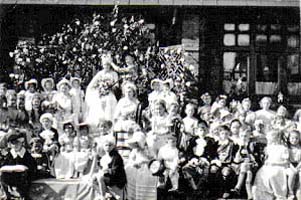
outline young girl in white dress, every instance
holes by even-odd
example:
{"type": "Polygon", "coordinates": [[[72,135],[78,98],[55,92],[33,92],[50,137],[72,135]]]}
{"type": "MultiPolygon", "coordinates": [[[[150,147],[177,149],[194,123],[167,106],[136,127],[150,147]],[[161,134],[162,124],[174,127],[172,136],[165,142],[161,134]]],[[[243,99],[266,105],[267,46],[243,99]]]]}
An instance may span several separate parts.
{"type": "Polygon", "coordinates": [[[85,107],[84,96],[84,92],[81,88],[81,79],[76,77],[72,77],[70,82],[72,87],[70,91],[70,95],[72,96],[74,103],[73,113],[74,113],[76,120],[76,121],[80,122],[83,121],[83,117],[85,114],[85,107]]]}
{"type": "Polygon", "coordinates": [[[187,149],[188,143],[188,142],[194,134],[194,131],[195,129],[198,125],[198,121],[194,116],[196,108],[196,106],[190,103],[186,105],[185,112],[186,116],[184,119],[183,117],[184,131],[181,136],[180,148],[181,147],[185,150],[187,149]]]}
{"type": "Polygon", "coordinates": [[[284,200],[287,198],[288,190],[287,191],[288,176],[290,164],[289,149],[284,143],[282,138],[284,134],[280,131],[276,130],[268,131],[266,135],[268,143],[266,149],[266,159],[264,164],[259,170],[256,175],[254,183],[253,192],[253,196],[254,200],[269,200],[271,199],[284,200]]]}
{"type": "Polygon", "coordinates": [[[275,112],[270,109],[270,107],[272,103],[272,101],[270,97],[263,97],[260,101],[260,105],[261,109],[256,111],[255,114],[255,120],[257,120],[259,119],[263,121],[265,125],[265,132],[271,130],[272,126],[271,127],[271,122],[274,118],[276,114],[275,112]]]}
{"type": "MultiPolygon", "coordinates": [[[[62,132],[62,122],[70,120],[74,121],[74,101],[72,97],[69,92],[70,92],[71,86],[70,82],[66,79],[62,79],[57,85],[57,89],[58,91],[54,97],[52,103],[56,108],[55,116],[56,120],[56,126],[55,126],[59,132],[59,133],[62,132]]],[[[76,120],[75,123],[77,123],[76,120]]]]}
{"type": "Polygon", "coordinates": [[[151,154],[146,144],[146,135],[142,132],[135,132],[132,138],[127,142],[131,145],[132,150],[130,154],[129,159],[125,168],[127,176],[127,192],[129,200],[142,200],[146,199],[151,200],[156,200],[157,198],[156,185],[157,187],[157,177],[153,176],[148,167],[149,162],[154,158],[151,154]]]}
{"type": "Polygon", "coordinates": [[[25,108],[27,112],[30,112],[32,109],[32,100],[33,96],[37,93],[36,89],[37,90],[38,83],[36,79],[30,79],[29,81],[25,82],[25,90],[26,88],[25,97],[25,108]]]}

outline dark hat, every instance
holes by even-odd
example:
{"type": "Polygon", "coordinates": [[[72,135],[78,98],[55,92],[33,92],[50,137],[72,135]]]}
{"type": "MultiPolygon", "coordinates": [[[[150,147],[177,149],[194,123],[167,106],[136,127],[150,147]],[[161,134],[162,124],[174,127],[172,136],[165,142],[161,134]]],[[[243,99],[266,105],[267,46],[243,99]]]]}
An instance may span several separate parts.
{"type": "Polygon", "coordinates": [[[11,133],[8,137],[8,142],[13,143],[19,139],[21,138],[25,139],[23,134],[22,133],[18,133],[14,131],[12,132],[11,133]]]}

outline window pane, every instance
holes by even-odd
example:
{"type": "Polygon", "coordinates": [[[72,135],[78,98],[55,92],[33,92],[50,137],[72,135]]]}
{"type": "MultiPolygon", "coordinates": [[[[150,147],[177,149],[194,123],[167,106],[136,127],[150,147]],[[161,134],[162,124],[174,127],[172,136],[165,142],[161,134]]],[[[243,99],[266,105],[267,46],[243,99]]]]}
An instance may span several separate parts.
{"type": "Polygon", "coordinates": [[[256,25],[257,31],[261,32],[265,32],[267,29],[267,25],[258,25],[257,26],[256,25]]]}
{"type": "Polygon", "coordinates": [[[241,31],[249,31],[250,27],[249,24],[239,24],[238,29],[241,31]]]}
{"type": "Polygon", "coordinates": [[[271,30],[273,31],[277,31],[281,29],[281,25],[277,24],[271,24],[271,30]]]}
{"type": "Polygon", "coordinates": [[[250,42],[250,36],[247,34],[239,34],[238,37],[238,45],[241,46],[249,46],[250,42]]]}
{"type": "Polygon", "coordinates": [[[281,41],[281,36],[279,35],[271,35],[270,38],[270,43],[280,43],[281,41]]]}
{"type": "Polygon", "coordinates": [[[298,75],[299,73],[299,55],[297,54],[292,54],[294,55],[289,55],[287,59],[287,63],[288,71],[290,75],[298,75]]]}
{"type": "Polygon", "coordinates": [[[287,43],[288,47],[295,48],[299,46],[299,40],[298,36],[294,35],[290,36],[289,36],[287,40],[287,43]]]}
{"type": "Polygon", "coordinates": [[[278,62],[279,56],[275,55],[276,54],[273,54],[269,55],[258,55],[257,58],[257,64],[256,75],[257,81],[270,82],[275,82],[277,81],[278,67],[278,62]]]}
{"type": "Polygon", "coordinates": [[[234,31],[235,29],[235,24],[224,24],[224,30],[229,31],[234,31]]]}
{"type": "Polygon", "coordinates": [[[224,37],[224,45],[227,46],[234,46],[235,44],[235,34],[225,34],[224,37]]]}
{"type": "Polygon", "coordinates": [[[227,93],[231,92],[230,91],[234,84],[235,85],[237,86],[237,80],[241,80],[239,87],[245,92],[247,87],[246,85],[247,77],[247,70],[250,63],[250,59],[249,54],[237,52],[225,52],[223,55],[223,64],[224,72],[223,87],[225,92],[227,93]]]}
{"type": "Polygon", "coordinates": [[[299,26],[297,25],[288,25],[287,28],[288,31],[291,32],[298,32],[299,28],[299,26]]]}
{"type": "Polygon", "coordinates": [[[261,46],[265,46],[267,43],[267,36],[265,35],[256,35],[256,45],[261,46]]]}

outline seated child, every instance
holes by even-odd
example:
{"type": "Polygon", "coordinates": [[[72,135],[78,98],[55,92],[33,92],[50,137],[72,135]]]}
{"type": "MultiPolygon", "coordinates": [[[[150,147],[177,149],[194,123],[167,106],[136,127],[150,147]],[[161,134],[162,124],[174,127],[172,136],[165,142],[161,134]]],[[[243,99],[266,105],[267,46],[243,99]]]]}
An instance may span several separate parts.
{"type": "Polygon", "coordinates": [[[188,180],[193,190],[196,190],[200,188],[202,183],[208,177],[209,163],[215,156],[216,152],[216,142],[211,137],[206,137],[207,127],[205,123],[199,123],[194,132],[194,136],[190,139],[188,147],[186,153],[186,159],[187,159],[186,163],[182,169],[184,176],[184,178],[188,180]]]}
{"type": "Polygon", "coordinates": [[[36,178],[38,179],[54,177],[51,174],[50,160],[48,155],[44,152],[43,151],[43,141],[39,138],[35,137],[37,138],[33,138],[30,142],[31,148],[31,155],[35,160],[37,164],[37,171],[36,178]]]}
{"type": "Polygon", "coordinates": [[[51,113],[44,113],[40,118],[40,122],[42,125],[43,130],[39,135],[42,140],[43,148],[43,152],[46,152],[49,157],[51,164],[52,164],[54,158],[57,154],[59,150],[58,134],[56,129],[52,127],[54,119],[51,113]]]}
{"type": "Polygon", "coordinates": [[[239,135],[241,130],[242,125],[240,121],[237,119],[235,119],[231,121],[230,125],[231,135],[231,139],[235,144],[239,143],[240,139],[239,135]]]}
{"type": "Polygon", "coordinates": [[[159,149],[158,155],[158,159],[163,161],[166,168],[164,172],[165,183],[169,177],[170,180],[172,185],[172,188],[168,190],[171,191],[179,190],[178,189],[179,174],[178,172],[179,152],[179,151],[176,146],[176,144],[177,138],[173,135],[168,135],[166,144],[159,149]]]}
{"type": "Polygon", "coordinates": [[[37,168],[36,163],[34,159],[29,152],[25,149],[24,145],[25,139],[23,134],[17,134],[13,131],[8,138],[8,144],[11,149],[8,154],[4,163],[0,170],[2,173],[1,178],[1,182],[8,199],[13,198],[13,193],[8,190],[17,192],[20,198],[24,198],[25,200],[29,200],[29,190],[31,181],[35,178],[37,168]]]}
{"type": "MultiPolygon", "coordinates": [[[[100,168],[98,172],[94,175],[92,179],[93,181],[97,180],[97,188],[100,194],[100,200],[105,200],[106,198],[106,194],[110,189],[110,187],[116,186],[121,189],[125,186],[126,182],[127,182],[125,173],[123,160],[116,149],[115,148],[115,144],[116,142],[114,137],[110,136],[105,136],[103,140],[103,147],[105,154],[101,157],[100,162],[100,168]]],[[[114,198],[117,199],[121,197],[116,195],[118,194],[113,194],[114,198]]]]}
{"type": "Polygon", "coordinates": [[[82,124],[79,124],[79,133],[74,139],[73,145],[76,152],[75,157],[75,167],[76,173],[75,177],[82,177],[88,170],[88,164],[92,159],[92,144],[92,140],[90,136],[89,135],[89,128],[88,124],[84,123],[80,123],[82,124]]]}
{"type": "Polygon", "coordinates": [[[249,199],[253,199],[252,194],[251,188],[251,184],[253,177],[253,172],[255,171],[257,164],[255,160],[255,158],[253,154],[255,150],[255,144],[250,140],[251,132],[250,130],[244,130],[239,133],[239,140],[238,142],[239,148],[235,156],[234,161],[234,165],[239,173],[238,179],[237,183],[232,191],[235,193],[240,194],[240,191],[244,182],[245,182],[246,190],[248,198],[249,199]]]}
{"type": "MultiPolygon", "coordinates": [[[[295,189],[297,185],[299,188],[301,175],[301,149],[300,132],[296,130],[294,130],[289,132],[288,137],[288,142],[290,162],[291,162],[290,167],[290,172],[288,178],[288,182],[289,196],[288,200],[292,200],[295,199],[295,189]],[[299,184],[295,184],[298,182],[295,180],[299,180],[299,184]],[[298,176],[298,179],[295,178],[298,176]]],[[[297,192],[300,196],[300,188],[299,190],[298,188],[297,192]]]]}
{"type": "Polygon", "coordinates": [[[222,193],[223,191],[223,198],[228,198],[230,195],[230,190],[233,184],[234,171],[232,167],[233,160],[236,152],[237,151],[237,147],[230,138],[230,129],[226,126],[221,126],[219,131],[218,138],[217,151],[216,158],[211,161],[210,172],[209,177],[209,181],[211,181],[212,187],[217,187],[218,184],[215,184],[220,182],[220,187],[222,193]]]}

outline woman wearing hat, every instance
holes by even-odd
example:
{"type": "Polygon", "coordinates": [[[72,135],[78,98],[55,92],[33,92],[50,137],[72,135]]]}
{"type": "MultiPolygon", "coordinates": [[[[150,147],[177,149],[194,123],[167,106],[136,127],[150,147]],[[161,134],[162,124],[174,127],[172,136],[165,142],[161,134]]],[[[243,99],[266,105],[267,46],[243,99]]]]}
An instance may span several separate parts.
{"type": "Polygon", "coordinates": [[[41,85],[43,89],[43,91],[41,93],[43,100],[42,104],[43,110],[46,110],[48,112],[53,112],[53,109],[50,104],[53,100],[53,98],[57,92],[58,91],[54,90],[55,84],[53,79],[51,78],[45,78],[41,80],[41,85]]]}
{"type": "Polygon", "coordinates": [[[25,108],[28,112],[31,111],[32,107],[32,100],[33,96],[37,93],[36,89],[37,90],[38,83],[36,79],[30,79],[30,80],[25,82],[25,90],[26,88],[25,97],[25,108]]]}
{"type": "Polygon", "coordinates": [[[153,90],[150,94],[149,92],[148,98],[148,102],[151,109],[153,109],[155,101],[157,101],[160,97],[162,90],[162,86],[163,82],[159,79],[153,79],[151,82],[151,89],[153,90]]]}
{"type": "Polygon", "coordinates": [[[270,107],[272,103],[272,99],[269,97],[263,97],[259,102],[261,109],[256,111],[255,114],[255,120],[257,120],[259,119],[263,121],[265,125],[265,132],[267,132],[272,129],[271,124],[271,122],[274,118],[276,114],[273,110],[270,109],[270,107]]]}
{"type": "Polygon", "coordinates": [[[139,131],[134,133],[132,137],[128,142],[132,149],[128,162],[125,168],[128,182],[127,186],[128,198],[130,200],[142,200],[146,199],[151,200],[156,200],[157,196],[156,188],[157,182],[157,178],[152,175],[148,167],[148,164],[153,158],[146,144],[146,135],[142,132],[139,131]]]}
{"type": "Polygon", "coordinates": [[[53,100],[51,104],[55,105],[56,108],[55,117],[58,123],[57,126],[58,131],[60,132],[62,129],[62,125],[60,122],[66,121],[69,120],[74,120],[74,114],[73,116],[74,110],[74,101],[72,97],[69,92],[70,92],[71,86],[70,82],[66,79],[64,78],[57,84],[57,88],[58,92],[56,94],[53,98],[53,100]]]}

